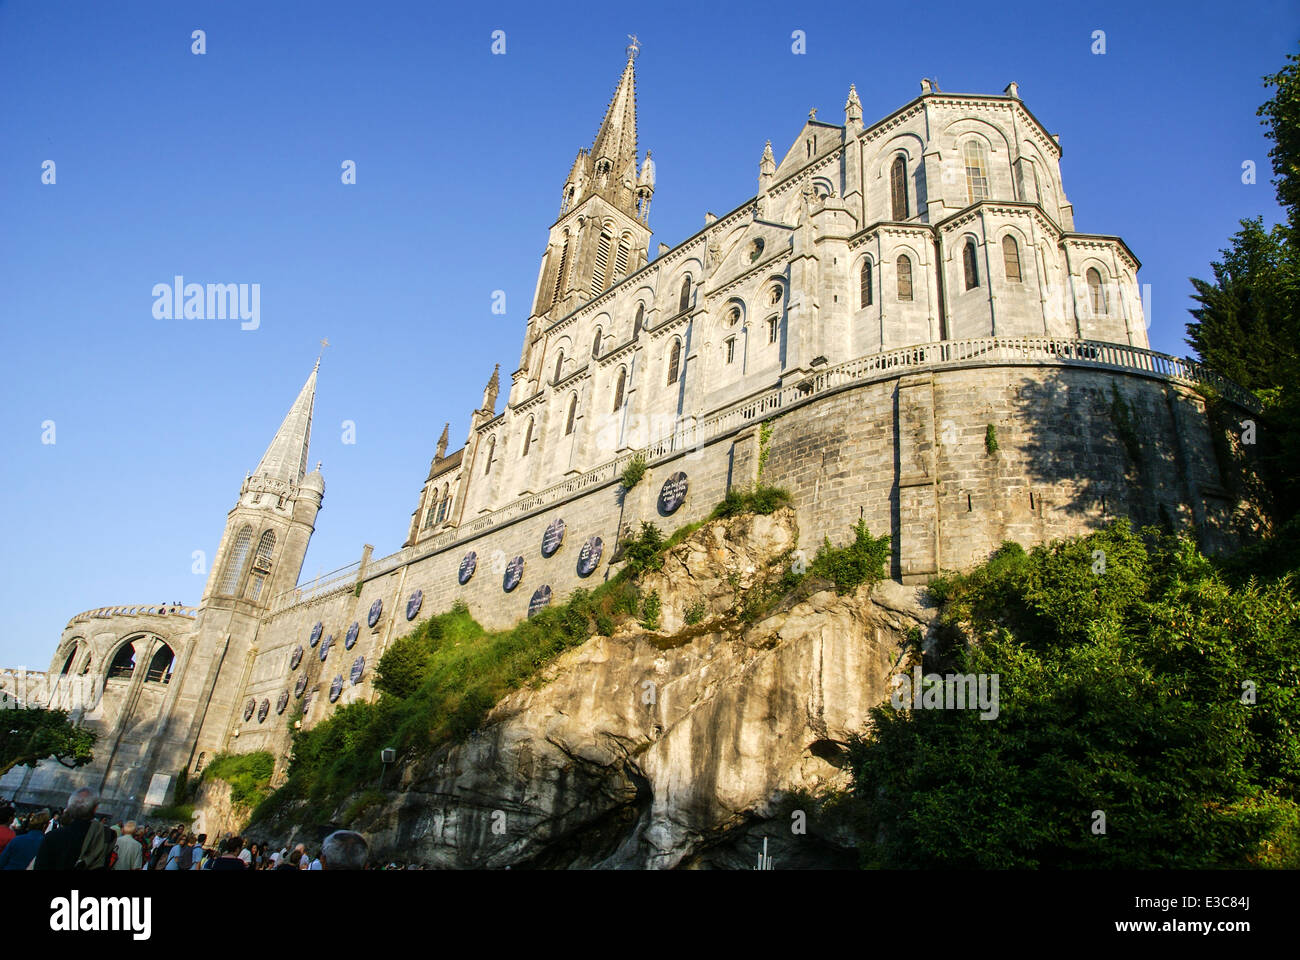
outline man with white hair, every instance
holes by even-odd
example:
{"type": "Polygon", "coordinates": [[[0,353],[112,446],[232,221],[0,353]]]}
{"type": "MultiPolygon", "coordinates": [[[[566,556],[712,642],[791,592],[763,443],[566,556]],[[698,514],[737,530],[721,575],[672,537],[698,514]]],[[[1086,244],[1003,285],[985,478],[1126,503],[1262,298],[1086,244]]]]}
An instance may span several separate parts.
{"type": "Polygon", "coordinates": [[[34,870],[107,869],[113,845],[112,832],[93,816],[99,801],[97,793],[89,787],[81,787],[71,793],[60,827],[45,835],[35,859],[34,870]]]}
{"type": "Polygon", "coordinates": [[[324,841],[319,859],[323,870],[364,870],[368,854],[368,843],[359,833],[340,829],[329,835],[324,841]]]}
{"type": "Polygon", "coordinates": [[[117,858],[113,866],[113,870],[141,870],[143,865],[143,850],[140,843],[134,837],[136,826],[135,821],[127,821],[123,827],[121,834],[116,840],[115,847],[117,858]]]}

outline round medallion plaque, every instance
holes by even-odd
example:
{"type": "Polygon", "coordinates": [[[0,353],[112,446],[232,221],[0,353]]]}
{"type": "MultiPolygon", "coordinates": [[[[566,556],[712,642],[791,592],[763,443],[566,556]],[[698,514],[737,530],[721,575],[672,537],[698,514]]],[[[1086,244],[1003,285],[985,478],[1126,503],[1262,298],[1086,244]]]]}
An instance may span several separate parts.
{"type": "Polygon", "coordinates": [[[688,489],[688,480],[686,474],[680,471],[673,474],[663,483],[657,504],[662,515],[669,515],[675,512],[683,503],[688,489]]]}
{"type": "Polygon", "coordinates": [[[466,584],[473,576],[476,569],[477,559],[475,551],[467,553],[460,564],[458,578],[461,585],[466,584]]]}
{"type": "Polygon", "coordinates": [[[323,630],[323,623],[318,621],[313,627],[309,639],[310,646],[315,647],[321,637],[323,630]]]}
{"type": "Polygon", "coordinates": [[[258,709],[257,714],[258,722],[260,723],[264,722],[269,713],[270,707],[270,703],[269,699],[263,699],[258,709]]]}
{"type": "Polygon", "coordinates": [[[291,655],[290,664],[290,671],[294,670],[298,667],[302,660],[304,652],[302,645],[298,645],[291,655]]]}
{"type": "Polygon", "coordinates": [[[535,591],[530,600],[528,611],[528,615],[530,618],[548,606],[551,600],[552,594],[551,588],[547,585],[543,585],[535,591]]]}
{"type": "Polygon", "coordinates": [[[603,550],[603,540],[597,536],[592,536],[585,541],[579,553],[577,567],[577,571],[580,577],[588,577],[596,570],[600,562],[603,550]]]}
{"type": "Polygon", "coordinates": [[[299,676],[294,688],[294,695],[297,697],[301,697],[307,685],[307,678],[305,674],[299,676]]]}
{"type": "Polygon", "coordinates": [[[368,626],[372,628],[376,625],[382,613],[383,605],[382,598],[378,598],[372,603],[368,613],[368,626]]]}
{"type": "Polygon", "coordinates": [[[503,588],[506,592],[510,592],[517,587],[523,576],[525,560],[521,554],[510,561],[505,570],[503,581],[503,588]]]}
{"type": "Polygon", "coordinates": [[[365,664],[365,660],[364,656],[358,656],[351,667],[350,678],[352,684],[355,685],[360,682],[364,673],[365,664]]]}
{"type": "Polygon", "coordinates": [[[345,649],[351,649],[357,641],[359,630],[359,622],[353,622],[347,631],[345,637],[345,649]]]}
{"type": "Polygon", "coordinates": [[[541,552],[544,557],[548,558],[554,555],[559,549],[563,542],[566,529],[564,519],[557,518],[549,524],[544,533],[541,546],[541,552]]]}
{"type": "Polygon", "coordinates": [[[334,642],[334,636],[331,634],[322,642],[319,655],[322,662],[325,661],[334,642]]]}
{"type": "Polygon", "coordinates": [[[257,703],[255,699],[250,698],[246,703],[243,715],[243,719],[246,721],[250,719],[257,706],[257,703]]]}
{"type": "Polygon", "coordinates": [[[286,708],[290,697],[289,691],[285,690],[279,696],[276,707],[277,714],[282,714],[286,708]]]}
{"type": "Polygon", "coordinates": [[[423,596],[422,591],[417,589],[410,597],[406,606],[406,618],[409,622],[417,615],[421,607],[423,596]]]}
{"type": "Polygon", "coordinates": [[[331,703],[336,702],[340,695],[343,688],[343,679],[341,675],[336,675],[331,685],[329,693],[329,699],[331,703]]]}

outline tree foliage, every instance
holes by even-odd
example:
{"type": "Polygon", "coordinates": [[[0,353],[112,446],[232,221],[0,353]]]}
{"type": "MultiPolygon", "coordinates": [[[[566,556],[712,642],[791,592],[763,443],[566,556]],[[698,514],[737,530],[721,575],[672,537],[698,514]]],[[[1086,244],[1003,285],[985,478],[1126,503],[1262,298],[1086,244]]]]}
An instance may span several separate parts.
{"type": "Polygon", "coordinates": [[[873,711],[870,731],[851,745],[855,801],[867,826],[864,862],[872,866],[957,868],[1204,868],[1257,865],[1300,867],[1300,601],[1292,575],[1236,583],[1187,541],[1148,529],[1141,536],[1122,520],[1098,533],[1027,552],[1010,545],[972,573],[938,581],[933,593],[944,602],[940,642],[924,655],[924,670],[999,676],[999,713],[988,721],[972,710],[895,710],[889,703],[873,711]],[[1105,817],[1105,833],[1094,832],[1098,811],[1105,817]]]}
{"type": "Polygon", "coordinates": [[[19,764],[34,767],[42,760],[52,758],[65,766],[76,768],[92,762],[94,745],[97,738],[93,731],[75,724],[70,720],[66,711],[57,709],[17,708],[0,711],[0,777],[19,764]]]}

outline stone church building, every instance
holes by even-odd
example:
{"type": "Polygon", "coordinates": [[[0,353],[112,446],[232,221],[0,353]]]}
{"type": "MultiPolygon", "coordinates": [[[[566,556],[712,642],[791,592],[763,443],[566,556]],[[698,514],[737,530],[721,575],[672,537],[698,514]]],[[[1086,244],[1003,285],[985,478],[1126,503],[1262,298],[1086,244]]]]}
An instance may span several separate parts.
{"type": "MultiPolygon", "coordinates": [[[[317,724],[339,704],[374,696],[370,677],[386,646],[460,599],[486,627],[504,627],[610,573],[621,535],[650,519],[665,532],[705,516],[730,488],[762,481],[790,489],[804,545],[844,539],[858,518],[892,539],[891,575],[907,584],[977,563],[1006,539],[1030,545],[1087,531],[1121,514],[1145,524],[1167,516],[1212,549],[1231,543],[1241,515],[1215,454],[1213,432],[1195,384],[1211,377],[1192,363],[1149,351],[1136,256],[1119,236],[1077,233],[1060,172],[1061,146],[1010,85],[1000,94],[952,94],[922,80],[920,96],[870,124],[850,86],[839,124],[809,116],[783,154],[761,150],[755,194],[676,245],[651,247],[650,210],[656,187],[655,163],[637,142],[636,46],[632,46],[592,146],[579,150],[560,188],[556,219],[548,228],[520,356],[500,405],[501,375],[494,371],[455,451],[445,427],[415,500],[403,548],[301,584],[298,578],[326,491],[320,470],[307,470],[318,370],[313,369],[229,513],[198,608],[124,606],[93,609],[70,619],[44,676],[4,675],[5,684],[46,692],[28,700],[66,705],[101,734],[92,766],[70,771],[53,762],[9,772],[0,794],[61,806],[72,787],[89,782],[103,793],[103,810],[129,817],[167,800],[181,770],[192,778],[218,752],[270,750],[282,775],[294,726],[317,724]],[[646,477],[629,491],[619,481],[634,456],[646,460],[646,477]],[[1119,409],[1141,439],[1136,448],[1117,419],[1119,409]]],[[[1220,380],[1218,388],[1247,410],[1255,398],[1220,380]]]]}

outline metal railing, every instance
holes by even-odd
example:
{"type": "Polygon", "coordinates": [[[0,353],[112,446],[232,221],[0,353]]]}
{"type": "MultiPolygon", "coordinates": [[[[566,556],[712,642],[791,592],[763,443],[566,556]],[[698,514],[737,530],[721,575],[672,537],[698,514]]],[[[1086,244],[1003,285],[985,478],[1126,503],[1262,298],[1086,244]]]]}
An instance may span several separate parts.
{"type": "MultiPolygon", "coordinates": [[[[494,528],[615,480],[638,453],[650,464],[679,454],[839,389],[897,377],[902,373],[966,367],[1056,364],[1121,370],[1194,386],[1206,383],[1243,408],[1258,412],[1261,404],[1252,393],[1192,361],[1132,346],[1109,342],[1046,337],[992,337],[924,343],[861,357],[833,366],[823,367],[801,378],[747,398],[690,424],[685,424],[639,450],[627,452],[576,477],[571,477],[491,511],[462,522],[459,526],[368,564],[364,572],[365,580],[385,574],[417,558],[435,553],[494,528]]],[[[338,571],[323,583],[318,579],[275,598],[272,614],[353,586],[362,575],[359,563],[338,571]]]]}
{"type": "Polygon", "coordinates": [[[70,627],[76,623],[122,615],[127,616],[153,615],[160,616],[179,616],[194,618],[198,612],[198,607],[169,604],[158,605],[130,605],[102,607],[82,612],[69,619],[67,626],[70,627]]]}

